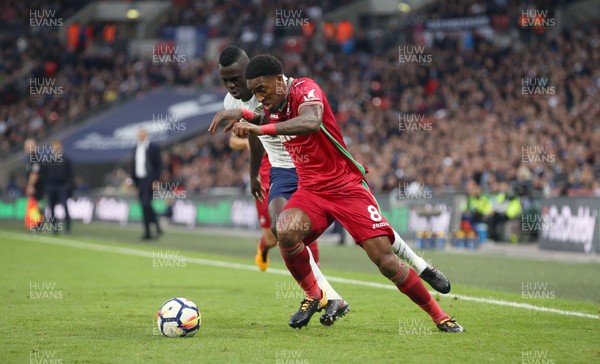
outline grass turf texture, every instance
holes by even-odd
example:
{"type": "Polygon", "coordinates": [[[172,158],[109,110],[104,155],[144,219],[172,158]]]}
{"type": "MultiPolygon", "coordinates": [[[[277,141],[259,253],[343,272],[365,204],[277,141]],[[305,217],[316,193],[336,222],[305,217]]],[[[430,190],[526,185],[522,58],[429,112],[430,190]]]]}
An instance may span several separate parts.
{"type": "MultiPolygon", "coordinates": [[[[315,363],[324,361],[338,363],[391,362],[524,362],[587,363],[600,360],[598,320],[453,299],[452,294],[440,298],[441,306],[467,328],[468,333],[457,335],[439,333],[424,312],[397,291],[335,282],[334,287],[350,302],[352,311],[332,327],[321,327],[317,314],[306,329],[293,330],[286,325],[289,317],[297,308],[302,295],[291,276],[187,263],[179,267],[157,267],[157,259],[41,243],[72,240],[166,254],[176,250],[178,255],[253,265],[254,239],[205,235],[201,232],[169,231],[159,243],[128,243],[137,237],[139,229],[105,224],[75,225],[76,234],[66,237],[15,235],[16,226],[3,223],[0,237],[1,306],[5,309],[0,325],[0,362],[39,362],[42,358],[74,362],[116,362],[315,363]],[[196,302],[202,314],[202,327],[195,337],[187,339],[168,339],[156,334],[155,313],[164,301],[175,296],[184,296],[196,302]],[[38,289],[45,285],[56,285],[50,289],[38,289]]],[[[477,297],[501,299],[548,307],[598,314],[600,285],[597,264],[570,264],[462,254],[426,254],[453,279],[453,293],[477,297]],[[522,297],[522,282],[545,282],[554,293],[554,299],[529,299],[522,297]]],[[[360,249],[323,246],[321,250],[323,269],[327,275],[373,282],[387,283],[360,249]]],[[[273,268],[285,269],[276,251],[272,252],[273,268]]]]}

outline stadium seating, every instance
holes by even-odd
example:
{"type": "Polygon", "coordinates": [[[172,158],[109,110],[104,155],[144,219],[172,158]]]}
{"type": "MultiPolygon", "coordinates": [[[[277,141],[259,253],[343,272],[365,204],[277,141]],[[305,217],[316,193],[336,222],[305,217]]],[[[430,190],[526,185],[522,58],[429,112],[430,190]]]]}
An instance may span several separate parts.
{"type": "MultiPolygon", "coordinates": [[[[226,31],[231,42],[247,47],[250,56],[266,50],[283,59],[287,75],[314,78],[324,89],[335,112],[351,152],[370,168],[369,180],[376,191],[392,191],[404,183],[416,182],[429,186],[435,193],[461,191],[468,179],[473,178],[487,191],[489,176],[493,174],[497,180],[508,182],[512,191],[522,196],[583,195],[600,194],[600,134],[598,130],[600,76],[597,69],[599,50],[597,43],[600,27],[598,23],[502,48],[474,32],[472,49],[465,48],[460,39],[451,36],[437,39],[427,51],[433,56],[430,65],[390,66],[398,56],[397,44],[401,38],[407,44],[417,44],[419,40],[411,34],[397,36],[405,28],[384,29],[375,23],[357,30],[349,42],[340,43],[335,37],[318,40],[311,34],[296,32],[300,44],[283,53],[281,44],[258,41],[269,33],[270,11],[282,3],[271,0],[268,6],[230,2],[223,5],[184,1],[174,1],[169,24],[205,24],[211,27],[209,37],[223,36],[222,23],[233,13],[255,14],[252,23],[256,41],[248,41],[244,20],[236,32],[226,31]],[[529,97],[521,93],[521,80],[533,73],[546,76],[559,92],[547,97],[529,97]],[[403,132],[398,126],[398,112],[408,115],[419,115],[431,129],[425,132],[403,132]],[[556,158],[557,163],[522,163],[531,150],[522,150],[523,145],[542,146],[546,157],[556,158]]],[[[19,36],[3,35],[0,39],[3,56],[17,60],[1,63],[0,76],[4,80],[0,96],[0,155],[19,149],[26,137],[45,137],[62,125],[155,86],[180,84],[222,89],[215,61],[203,59],[194,62],[192,70],[183,72],[179,67],[153,67],[148,61],[128,57],[124,51],[104,44],[96,38],[86,40],[90,45],[66,52],[54,34],[23,31],[19,36]],[[54,76],[69,97],[51,98],[30,97],[23,79],[54,76]]],[[[164,178],[181,182],[193,193],[202,193],[213,187],[245,187],[248,153],[231,153],[224,136],[199,135],[194,141],[172,147],[164,156],[169,169],[164,178]]],[[[427,10],[431,18],[516,12],[518,3],[509,8],[478,1],[461,1],[427,10]]],[[[1,15],[6,24],[18,26],[17,19],[27,19],[27,8],[18,1],[10,1],[1,15]]],[[[59,11],[69,16],[86,2],[59,2],[59,11]]],[[[314,1],[307,5],[332,10],[348,1],[314,1]]],[[[275,39],[285,39],[286,34],[275,34],[275,39]]]]}

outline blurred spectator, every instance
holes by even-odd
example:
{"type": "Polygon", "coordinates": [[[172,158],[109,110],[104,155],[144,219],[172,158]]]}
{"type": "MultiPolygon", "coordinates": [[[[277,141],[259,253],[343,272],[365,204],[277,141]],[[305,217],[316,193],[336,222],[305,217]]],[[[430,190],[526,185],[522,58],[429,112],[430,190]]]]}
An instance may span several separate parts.
{"type": "Polygon", "coordinates": [[[467,199],[465,205],[461,208],[462,214],[461,230],[470,232],[475,231],[477,224],[485,223],[489,222],[493,212],[492,203],[487,195],[483,193],[480,185],[475,180],[471,179],[467,181],[467,199]]]}
{"type": "Polygon", "coordinates": [[[496,241],[505,241],[508,237],[504,235],[505,222],[518,218],[522,212],[522,208],[519,197],[510,193],[508,184],[503,181],[496,181],[494,177],[489,181],[490,191],[490,198],[493,212],[489,220],[489,227],[488,225],[490,239],[496,241]]]}
{"type": "Polygon", "coordinates": [[[62,142],[58,140],[53,140],[51,146],[51,156],[47,156],[48,160],[42,164],[42,172],[45,192],[47,196],[47,204],[50,214],[50,222],[54,234],[58,234],[61,230],[55,217],[55,206],[60,203],[63,207],[65,212],[65,233],[69,234],[71,231],[71,220],[67,200],[71,196],[73,191],[74,177],[72,162],[68,156],[64,154],[62,142]]]}

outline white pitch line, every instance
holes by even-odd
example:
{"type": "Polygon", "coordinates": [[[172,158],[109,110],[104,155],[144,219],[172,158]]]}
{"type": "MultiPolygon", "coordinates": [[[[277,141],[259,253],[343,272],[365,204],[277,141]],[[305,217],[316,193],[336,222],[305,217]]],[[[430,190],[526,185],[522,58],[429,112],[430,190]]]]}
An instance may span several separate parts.
{"type": "MultiPolygon", "coordinates": [[[[154,253],[149,251],[104,245],[73,240],[60,240],[43,236],[34,236],[10,233],[3,233],[4,236],[11,237],[16,239],[53,245],[57,245],[112,253],[116,253],[134,256],[154,258],[154,253]]],[[[495,305],[519,308],[570,316],[574,316],[595,319],[600,319],[600,316],[586,313],[550,308],[523,303],[487,298],[474,297],[462,295],[451,294],[444,297],[456,297],[462,300],[495,305]]],[[[181,256],[180,258],[195,264],[237,269],[244,270],[257,271],[256,267],[252,265],[213,260],[191,257],[181,256]]],[[[363,281],[331,276],[327,276],[328,281],[376,288],[396,290],[397,288],[390,284],[385,284],[374,282],[363,281]]],[[[291,275],[287,270],[269,268],[266,273],[282,275],[291,275]]],[[[430,292],[433,294],[438,292],[430,292]]]]}

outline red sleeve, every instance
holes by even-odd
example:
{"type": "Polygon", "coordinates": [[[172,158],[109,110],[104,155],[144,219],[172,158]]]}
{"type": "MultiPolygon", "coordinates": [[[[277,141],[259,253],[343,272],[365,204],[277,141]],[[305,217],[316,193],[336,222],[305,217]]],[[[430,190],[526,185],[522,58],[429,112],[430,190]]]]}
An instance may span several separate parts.
{"type": "Polygon", "coordinates": [[[310,105],[319,105],[322,109],[324,103],[325,97],[321,88],[312,80],[307,78],[303,78],[295,81],[291,89],[293,103],[298,105],[298,112],[303,106],[310,105]]]}

